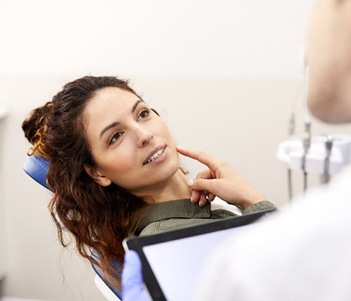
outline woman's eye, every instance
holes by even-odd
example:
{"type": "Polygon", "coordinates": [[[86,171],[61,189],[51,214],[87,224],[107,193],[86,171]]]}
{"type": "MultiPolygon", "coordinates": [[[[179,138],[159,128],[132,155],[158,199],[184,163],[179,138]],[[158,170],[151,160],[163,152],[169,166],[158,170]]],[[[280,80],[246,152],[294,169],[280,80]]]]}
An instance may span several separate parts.
{"type": "Polygon", "coordinates": [[[143,109],[138,116],[138,120],[148,117],[150,113],[150,110],[148,109],[143,109]]]}
{"type": "Polygon", "coordinates": [[[123,134],[123,132],[118,132],[114,134],[109,141],[109,145],[111,145],[117,141],[123,134]]]}

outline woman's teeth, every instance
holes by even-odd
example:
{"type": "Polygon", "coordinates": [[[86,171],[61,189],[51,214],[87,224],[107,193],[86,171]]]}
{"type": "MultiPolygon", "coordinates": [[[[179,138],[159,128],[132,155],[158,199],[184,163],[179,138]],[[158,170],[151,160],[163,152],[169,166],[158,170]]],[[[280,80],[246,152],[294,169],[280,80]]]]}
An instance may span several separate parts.
{"type": "Polygon", "coordinates": [[[144,164],[144,165],[149,163],[153,161],[158,157],[164,152],[164,149],[162,149],[158,151],[149,158],[144,164]]]}

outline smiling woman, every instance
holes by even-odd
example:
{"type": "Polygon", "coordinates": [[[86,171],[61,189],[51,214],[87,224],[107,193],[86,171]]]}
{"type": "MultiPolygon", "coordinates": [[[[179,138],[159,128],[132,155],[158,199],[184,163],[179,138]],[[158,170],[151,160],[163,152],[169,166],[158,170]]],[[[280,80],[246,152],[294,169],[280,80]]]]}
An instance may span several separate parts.
{"type": "Polygon", "coordinates": [[[95,96],[91,98],[83,113],[86,124],[86,135],[94,159],[95,167],[85,165],[87,173],[97,181],[100,185],[105,186],[115,183],[124,188],[134,195],[153,203],[157,203],[169,200],[172,195],[171,191],[177,191],[178,195],[173,197],[189,197],[189,190],[186,186],[185,176],[179,169],[179,162],[175,143],[164,121],[149,108],[147,104],[134,94],[118,88],[109,87],[97,92],[95,96]],[[163,181],[165,185],[155,185],[155,183],[161,184],[163,181]]]}
{"type": "MultiPolygon", "coordinates": [[[[53,193],[49,208],[58,228],[59,237],[62,244],[66,245],[63,233],[63,227],[69,231],[75,239],[77,249],[82,256],[99,265],[115,287],[120,288],[120,274],[124,253],[122,245],[123,238],[133,235],[145,235],[208,222],[214,219],[236,217],[234,213],[224,210],[211,210],[211,205],[207,200],[212,201],[214,196],[204,191],[193,192],[187,184],[187,179],[179,165],[179,157],[175,141],[161,117],[143,101],[141,97],[129,86],[128,82],[114,77],[99,77],[87,76],[69,83],[46,104],[34,110],[21,126],[31,146],[29,153],[46,157],[50,163],[47,178],[48,185],[53,193]],[[97,252],[101,260],[98,264],[91,255],[92,250],[97,252]]],[[[241,197],[228,201],[241,209],[243,214],[275,208],[263,196],[244,181],[239,181],[238,190],[242,190],[241,197]]]]}

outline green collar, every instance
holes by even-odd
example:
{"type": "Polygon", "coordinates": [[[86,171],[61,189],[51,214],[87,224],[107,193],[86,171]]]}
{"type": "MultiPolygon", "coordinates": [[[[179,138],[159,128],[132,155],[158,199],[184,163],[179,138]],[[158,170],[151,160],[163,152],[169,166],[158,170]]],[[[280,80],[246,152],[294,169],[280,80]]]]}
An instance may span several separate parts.
{"type": "Polygon", "coordinates": [[[196,203],[196,204],[191,203],[190,199],[180,199],[156,204],[149,207],[140,221],[136,232],[139,233],[148,225],[155,222],[172,218],[182,218],[186,219],[199,218],[210,218],[211,214],[211,205],[208,201],[205,206],[201,207],[196,203]]]}

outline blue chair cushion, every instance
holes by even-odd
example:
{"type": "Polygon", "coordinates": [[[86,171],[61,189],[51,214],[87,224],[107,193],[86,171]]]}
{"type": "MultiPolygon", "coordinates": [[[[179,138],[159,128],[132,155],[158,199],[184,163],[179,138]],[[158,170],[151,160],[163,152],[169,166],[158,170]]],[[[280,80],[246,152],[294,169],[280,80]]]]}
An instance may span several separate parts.
{"type": "Polygon", "coordinates": [[[38,183],[45,187],[45,188],[49,189],[46,182],[47,172],[49,166],[49,162],[46,158],[38,156],[32,155],[33,156],[28,156],[23,166],[24,171],[33,179],[38,183]]]}

